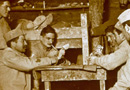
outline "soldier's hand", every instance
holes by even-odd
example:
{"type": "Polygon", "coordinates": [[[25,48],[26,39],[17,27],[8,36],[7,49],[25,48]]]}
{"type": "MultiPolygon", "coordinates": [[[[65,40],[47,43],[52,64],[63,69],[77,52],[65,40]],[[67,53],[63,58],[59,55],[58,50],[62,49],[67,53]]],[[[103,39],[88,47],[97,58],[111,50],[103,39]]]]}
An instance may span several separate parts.
{"type": "Polygon", "coordinates": [[[63,58],[61,57],[65,55],[65,50],[63,49],[61,49],[59,50],[58,59],[59,59],[63,58]]]}
{"type": "Polygon", "coordinates": [[[97,56],[90,56],[89,59],[89,65],[93,65],[96,64],[97,56]]]}
{"type": "Polygon", "coordinates": [[[55,50],[54,50],[48,53],[49,58],[50,57],[56,57],[57,56],[59,52],[55,50]]]}

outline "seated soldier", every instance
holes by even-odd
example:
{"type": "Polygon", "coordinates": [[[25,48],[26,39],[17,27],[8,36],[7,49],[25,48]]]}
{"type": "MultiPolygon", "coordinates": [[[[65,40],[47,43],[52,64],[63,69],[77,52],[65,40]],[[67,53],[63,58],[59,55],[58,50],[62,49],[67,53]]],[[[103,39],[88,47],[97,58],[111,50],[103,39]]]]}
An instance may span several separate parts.
{"type": "Polygon", "coordinates": [[[113,87],[108,90],[130,90],[130,9],[128,9],[126,10],[119,15],[118,20],[120,20],[116,23],[115,27],[121,31],[124,35],[129,44],[129,46],[124,47],[127,48],[127,51],[124,51],[123,53],[127,52],[128,54],[128,58],[126,62],[126,64],[124,64],[118,72],[117,82],[115,83],[113,87]]]}
{"type": "MultiPolygon", "coordinates": [[[[36,59],[34,58],[42,58],[42,60],[47,62],[51,60],[49,59],[57,58],[58,60],[57,64],[64,63],[64,65],[70,65],[70,62],[63,58],[64,54],[65,54],[65,50],[62,49],[58,50],[54,47],[56,43],[57,35],[55,31],[52,27],[48,25],[48,26],[42,29],[40,36],[40,40],[36,40],[32,41],[29,42],[29,46],[27,52],[26,52],[28,57],[36,59]]],[[[34,78],[35,80],[34,81],[36,85],[37,83],[37,87],[35,84],[36,87],[34,88],[38,88],[39,86],[40,73],[37,72],[37,74],[34,70],[33,75],[34,73],[34,78]]]]}
{"type": "MultiPolygon", "coordinates": [[[[106,55],[100,56],[102,57],[90,56],[90,64],[94,64],[99,65],[108,70],[112,70],[126,62],[126,61],[128,57],[128,49],[127,48],[129,45],[125,38],[123,33],[120,31],[116,29],[114,29],[112,33],[113,33],[115,37],[114,38],[116,42],[116,43],[119,45],[115,47],[117,47],[114,52],[106,55]]],[[[108,33],[108,35],[110,39],[110,35],[108,33]]]]}
{"type": "MultiPolygon", "coordinates": [[[[114,39],[117,44],[118,45],[114,46],[114,52],[111,53],[100,57],[92,56],[90,56],[90,64],[95,64],[100,66],[108,70],[113,70],[118,67],[125,63],[128,59],[129,57],[129,44],[125,38],[125,35],[121,32],[122,31],[118,29],[114,29],[111,33],[107,34],[107,37],[109,37],[108,39],[113,37],[112,35],[114,35],[114,36],[113,41],[114,41],[114,39]]],[[[111,89],[108,90],[127,90],[122,88],[126,88],[122,86],[123,87],[119,87],[115,85],[115,88],[111,89]],[[116,88],[118,89],[115,89],[116,88]]],[[[111,43],[115,43],[113,42],[111,42],[111,43]]]]}
{"type": "Polygon", "coordinates": [[[112,25],[108,26],[105,30],[105,31],[108,43],[109,48],[108,46],[109,50],[107,53],[108,54],[113,52],[117,50],[118,48],[118,43],[117,43],[115,35],[113,34],[115,29],[114,26],[115,25],[112,25]]]}
{"type": "Polygon", "coordinates": [[[33,69],[38,66],[47,65],[53,64],[53,63],[57,62],[57,58],[54,58],[46,63],[43,63],[45,62],[39,59],[38,61],[37,59],[35,60],[30,59],[22,53],[24,53],[25,52],[27,44],[25,40],[23,32],[18,28],[22,26],[18,26],[15,30],[12,30],[10,31],[6,34],[4,36],[6,40],[6,41],[10,47],[8,47],[5,49],[1,51],[0,64],[0,74],[1,72],[0,79],[0,90],[30,90],[29,87],[30,87],[29,85],[28,78],[26,74],[26,72],[27,72],[33,69]]]}
{"type": "MultiPolygon", "coordinates": [[[[30,58],[40,58],[44,59],[44,57],[46,61],[48,59],[49,60],[50,58],[57,57],[58,59],[58,54],[59,52],[54,46],[56,42],[57,35],[55,31],[51,26],[48,26],[44,28],[41,32],[40,36],[40,40],[35,40],[30,43],[28,44],[30,44],[29,51],[27,53],[30,58]]],[[[60,57],[59,59],[61,59],[60,57]]]]}
{"type": "MultiPolygon", "coordinates": [[[[109,25],[111,26],[106,26],[108,27],[104,28],[104,31],[103,29],[105,36],[106,34],[107,41],[107,45],[108,45],[106,49],[106,52],[104,53],[109,54],[115,51],[118,47],[118,46],[117,42],[115,38],[116,38],[114,34],[113,35],[114,31],[114,28],[115,30],[114,25],[109,25]]],[[[98,45],[93,51],[90,55],[91,56],[102,56],[103,54],[103,47],[101,45],[98,45]],[[100,50],[98,50],[98,47],[100,46],[100,50]]],[[[82,60],[82,55],[79,55],[77,59],[77,65],[78,63],[78,62],[82,60]]],[[[104,26],[104,24],[102,24],[102,26],[97,27],[100,28],[104,26]]]]}

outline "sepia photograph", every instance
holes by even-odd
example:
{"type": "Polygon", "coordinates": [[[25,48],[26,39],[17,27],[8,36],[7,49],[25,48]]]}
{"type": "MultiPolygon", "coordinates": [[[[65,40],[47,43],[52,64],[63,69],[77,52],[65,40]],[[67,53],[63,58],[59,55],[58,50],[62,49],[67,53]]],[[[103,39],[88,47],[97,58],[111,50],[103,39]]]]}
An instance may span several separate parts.
{"type": "Polygon", "coordinates": [[[130,90],[130,0],[0,0],[0,90],[130,90]]]}

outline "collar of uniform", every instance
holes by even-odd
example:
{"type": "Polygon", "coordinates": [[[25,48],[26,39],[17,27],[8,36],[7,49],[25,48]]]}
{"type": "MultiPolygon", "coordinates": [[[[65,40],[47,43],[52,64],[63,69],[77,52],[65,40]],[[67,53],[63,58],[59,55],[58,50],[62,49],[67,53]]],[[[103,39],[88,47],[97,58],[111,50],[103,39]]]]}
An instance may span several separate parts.
{"type": "Polygon", "coordinates": [[[121,47],[126,47],[126,45],[129,46],[129,44],[127,40],[125,40],[119,45],[119,49],[121,47]]]}

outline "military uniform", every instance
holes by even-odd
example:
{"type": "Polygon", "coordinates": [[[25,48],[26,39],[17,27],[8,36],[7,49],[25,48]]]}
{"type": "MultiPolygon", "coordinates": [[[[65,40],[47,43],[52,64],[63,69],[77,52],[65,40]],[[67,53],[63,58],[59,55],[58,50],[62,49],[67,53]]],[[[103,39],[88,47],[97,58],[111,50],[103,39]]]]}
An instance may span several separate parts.
{"type": "Polygon", "coordinates": [[[31,70],[39,65],[44,65],[42,64],[44,63],[40,64],[40,62],[36,63],[38,62],[33,62],[36,60],[31,60],[23,54],[17,51],[10,48],[6,48],[5,50],[1,50],[0,65],[0,90],[30,90],[30,86],[29,86],[30,84],[29,79],[26,77],[28,77],[26,72],[30,71],[31,70]]]}
{"type": "Polygon", "coordinates": [[[9,31],[11,30],[8,24],[4,18],[2,17],[0,20],[0,49],[3,49],[7,47],[7,46],[6,42],[4,38],[4,34],[5,34],[9,31]]]}

